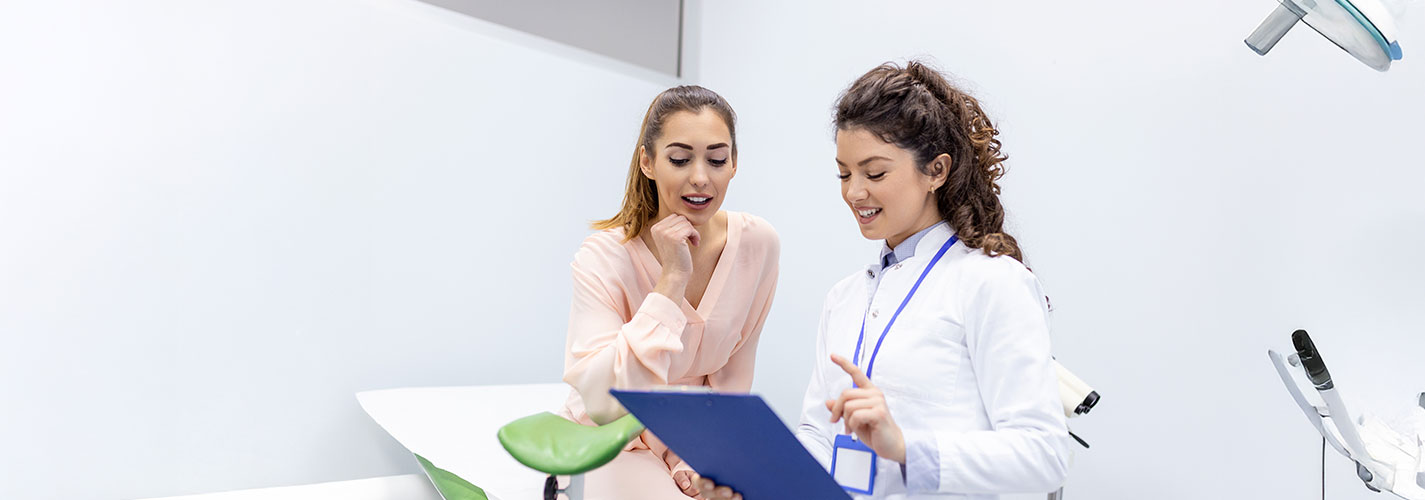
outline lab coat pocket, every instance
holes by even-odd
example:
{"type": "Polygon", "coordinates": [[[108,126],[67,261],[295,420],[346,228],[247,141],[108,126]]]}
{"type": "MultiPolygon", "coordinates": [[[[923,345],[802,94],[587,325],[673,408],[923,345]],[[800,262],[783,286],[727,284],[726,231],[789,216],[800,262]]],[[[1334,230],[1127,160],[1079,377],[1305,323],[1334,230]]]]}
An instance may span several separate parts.
{"type": "Polygon", "coordinates": [[[935,405],[949,404],[954,394],[960,372],[968,367],[968,351],[964,344],[965,334],[964,327],[942,316],[916,315],[900,317],[883,345],[881,354],[882,360],[878,361],[873,380],[884,391],[935,405]]]}

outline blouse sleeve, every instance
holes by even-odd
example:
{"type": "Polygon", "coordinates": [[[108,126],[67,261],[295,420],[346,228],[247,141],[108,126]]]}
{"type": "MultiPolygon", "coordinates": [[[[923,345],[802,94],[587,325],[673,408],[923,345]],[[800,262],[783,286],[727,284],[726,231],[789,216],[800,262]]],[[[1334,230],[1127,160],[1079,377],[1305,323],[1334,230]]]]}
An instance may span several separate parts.
{"type": "Polygon", "coordinates": [[[613,293],[605,283],[618,273],[613,264],[597,256],[598,251],[586,244],[575,257],[572,267],[573,294],[566,345],[564,380],[578,392],[588,414],[595,423],[605,424],[627,413],[608,392],[612,388],[643,388],[668,384],[668,374],[673,355],[682,351],[684,346],[682,336],[686,322],[685,314],[672,299],[657,293],[649,293],[627,322],[623,319],[613,293]]]}

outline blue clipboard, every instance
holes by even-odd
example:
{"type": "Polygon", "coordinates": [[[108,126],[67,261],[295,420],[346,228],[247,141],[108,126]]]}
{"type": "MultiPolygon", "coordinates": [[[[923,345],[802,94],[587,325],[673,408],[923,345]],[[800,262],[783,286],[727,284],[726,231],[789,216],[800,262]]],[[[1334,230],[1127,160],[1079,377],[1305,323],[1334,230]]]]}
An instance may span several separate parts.
{"type": "Polygon", "coordinates": [[[774,500],[793,499],[820,500],[846,500],[850,497],[808,452],[762,399],[756,395],[701,392],[655,392],[611,390],[611,394],[643,424],[701,475],[742,494],[745,500],[774,500]]]}

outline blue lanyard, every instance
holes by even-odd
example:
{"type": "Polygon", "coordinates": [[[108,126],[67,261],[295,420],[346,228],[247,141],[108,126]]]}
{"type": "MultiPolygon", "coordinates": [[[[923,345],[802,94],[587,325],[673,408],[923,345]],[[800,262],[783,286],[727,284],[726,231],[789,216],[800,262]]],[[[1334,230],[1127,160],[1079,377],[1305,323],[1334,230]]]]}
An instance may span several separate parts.
{"type": "MultiPolygon", "coordinates": [[[[865,372],[868,379],[871,377],[875,360],[884,339],[901,312],[914,295],[927,275],[941,259],[948,249],[958,241],[958,236],[954,235],[941,247],[926,267],[897,309],[887,324],[877,341],[865,372]]],[[[865,317],[863,314],[863,321],[858,338],[852,365],[858,364],[864,339],[865,327],[865,317]]]]}

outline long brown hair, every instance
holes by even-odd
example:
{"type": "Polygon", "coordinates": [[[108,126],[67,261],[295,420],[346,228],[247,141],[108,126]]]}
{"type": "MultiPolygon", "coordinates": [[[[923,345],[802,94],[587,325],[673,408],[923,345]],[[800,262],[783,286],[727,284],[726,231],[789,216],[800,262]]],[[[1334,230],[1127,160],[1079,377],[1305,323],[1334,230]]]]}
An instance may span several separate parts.
{"type": "Polygon", "coordinates": [[[903,68],[890,62],[874,68],[851,84],[838,99],[834,122],[838,130],[862,128],[876,135],[882,140],[912,152],[920,172],[931,176],[931,162],[942,153],[951,156],[951,168],[946,181],[934,194],[941,218],[947,221],[966,245],[980,249],[990,256],[1007,255],[1022,262],[1023,255],[1015,239],[1004,231],[1005,211],[999,199],[1000,188],[997,182],[1005,173],[1007,156],[1002,152],[997,130],[976,99],[950,84],[941,73],[913,59],[903,68]]]}
{"type": "Polygon", "coordinates": [[[716,93],[703,87],[694,85],[685,85],[667,89],[654,98],[645,115],[629,167],[626,191],[621,209],[616,215],[608,219],[594,221],[591,226],[599,230],[621,228],[625,230],[625,241],[638,237],[657,215],[660,206],[654,181],[643,174],[640,166],[642,154],[653,154],[654,144],[662,135],[664,123],[668,116],[680,111],[696,113],[708,108],[717,113],[727,127],[731,141],[732,156],[735,161],[737,150],[735,130],[736,115],[726,100],[716,93]]]}

